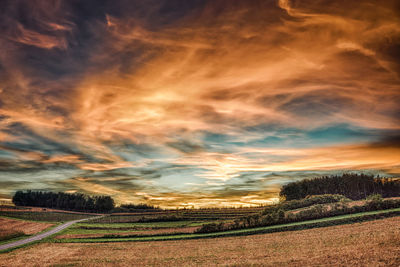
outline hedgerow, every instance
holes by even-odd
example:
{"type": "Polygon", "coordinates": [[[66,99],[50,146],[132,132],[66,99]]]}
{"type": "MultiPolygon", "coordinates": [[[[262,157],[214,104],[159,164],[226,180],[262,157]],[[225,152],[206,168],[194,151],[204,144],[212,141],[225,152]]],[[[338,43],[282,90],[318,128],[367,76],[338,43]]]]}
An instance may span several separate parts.
{"type": "Polygon", "coordinates": [[[346,202],[340,201],[328,206],[328,205],[317,204],[298,211],[286,211],[286,213],[282,207],[276,207],[272,209],[269,209],[261,214],[254,215],[235,220],[233,224],[227,224],[219,225],[218,228],[205,224],[195,232],[200,233],[208,233],[220,231],[227,231],[232,230],[274,225],[317,219],[341,215],[364,212],[396,208],[400,207],[400,200],[394,199],[388,199],[386,200],[376,197],[371,200],[367,200],[363,205],[357,205],[351,206],[346,202]]]}

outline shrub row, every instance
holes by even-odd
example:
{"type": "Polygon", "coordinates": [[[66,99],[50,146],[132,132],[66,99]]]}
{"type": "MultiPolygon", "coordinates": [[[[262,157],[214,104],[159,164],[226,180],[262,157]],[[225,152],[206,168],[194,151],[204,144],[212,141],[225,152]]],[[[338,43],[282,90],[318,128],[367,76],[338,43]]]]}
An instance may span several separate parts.
{"type": "MultiPolygon", "coordinates": [[[[334,220],[327,221],[323,221],[312,223],[296,225],[285,226],[273,228],[262,230],[255,229],[254,234],[265,233],[279,232],[286,231],[293,231],[313,228],[340,225],[348,223],[353,223],[366,221],[370,220],[381,219],[400,215],[400,211],[395,211],[379,214],[375,214],[351,217],[334,220]]],[[[235,234],[229,234],[233,236],[238,235],[247,235],[253,233],[248,233],[244,232],[244,233],[239,232],[235,234]]]]}
{"type": "Polygon", "coordinates": [[[266,207],[263,212],[264,215],[273,212],[274,210],[278,210],[281,209],[285,211],[297,209],[311,206],[317,204],[324,204],[333,203],[341,201],[349,201],[351,200],[342,195],[336,194],[325,194],[323,195],[317,195],[307,196],[306,198],[299,200],[284,201],[284,202],[266,207]]]}
{"type": "Polygon", "coordinates": [[[202,233],[207,233],[232,230],[249,228],[273,225],[296,222],[329,217],[348,214],[396,208],[400,207],[400,200],[391,199],[387,200],[376,198],[368,201],[364,205],[351,207],[344,202],[336,203],[330,206],[330,210],[326,205],[317,204],[306,209],[296,212],[286,212],[282,209],[274,209],[266,214],[260,214],[249,216],[235,220],[233,224],[222,224],[217,225],[213,224],[205,224],[195,232],[202,233]]]}
{"type": "Polygon", "coordinates": [[[330,226],[367,221],[370,220],[381,219],[400,215],[400,211],[397,210],[378,214],[367,214],[358,216],[335,219],[331,220],[312,222],[302,224],[286,225],[268,228],[259,228],[240,230],[229,232],[219,231],[221,232],[200,235],[198,234],[188,234],[182,233],[181,235],[177,234],[172,235],[168,234],[164,236],[163,234],[158,235],[146,236],[112,236],[112,235],[105,237],[91,238],[58,239],[54,242],[62,242],[64,243],[75,242],[79,243],[84,242],[86,243],[91,242],[115,242],[138,241],[162,241],[171,240],[190,239],[211,238],[227,236],[239,236],[256,234],[300,230],[313,228],[330,226]]]}

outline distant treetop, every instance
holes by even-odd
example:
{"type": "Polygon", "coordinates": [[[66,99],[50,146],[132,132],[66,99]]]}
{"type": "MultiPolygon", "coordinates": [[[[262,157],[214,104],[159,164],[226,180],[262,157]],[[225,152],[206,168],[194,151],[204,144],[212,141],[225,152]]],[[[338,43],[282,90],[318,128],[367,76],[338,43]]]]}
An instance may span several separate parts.
{"type": "Polygon", "coordinates": [[[20,206],[25,206],[44,207],[58,209],[72,210],[76,211],[97,212],[109,212],[114,208],[115,204],[113,199],[109,196],[91,196],[83,194],[77,193],[72,194],[68,193],[58,192],[58,193],[43,191],[33,191],[30,190],[26,191],[17,191],[13,197],[12,201],[15,205],[20,206]]]}
{"type": "Polygon", "coordinates": [[[363,199],[372,194],[379,194],[383,197],[391,197],[400,196],[400,180],[389,178],[374,177],[373,175],[357,174],[341,174],[343,175],[326,176],[298,181],[289,183],[283,186],[280,192],[280,196],[284,197],[287,200],[301,199],[311,195],[332,194],[338,194],[346,196],[346,197],[354,200],[363,199]]]}

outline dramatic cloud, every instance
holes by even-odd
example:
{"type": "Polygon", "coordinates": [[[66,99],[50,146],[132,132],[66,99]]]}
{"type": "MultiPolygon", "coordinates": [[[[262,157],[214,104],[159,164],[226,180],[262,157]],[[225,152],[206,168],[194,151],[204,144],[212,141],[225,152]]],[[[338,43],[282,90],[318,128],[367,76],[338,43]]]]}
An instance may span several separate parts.
{"type": "Polygon", "coordinates": [[[180,0],[120,1],[36,1],[10,0],[0,3],[0,170],[1,196],[10,196],[17,188],[43,189],[113,195],[118,201],[143,202],[166,206],[248,205],[264,203],[275,199],[281,185],[295,179],[351,171],[360,171],[391,176],[400,175],[400,150],[398,134],[400,127],[400,9],[398,1],[300,1],[296,0],[256,1],[186,1],[180,0]]]}

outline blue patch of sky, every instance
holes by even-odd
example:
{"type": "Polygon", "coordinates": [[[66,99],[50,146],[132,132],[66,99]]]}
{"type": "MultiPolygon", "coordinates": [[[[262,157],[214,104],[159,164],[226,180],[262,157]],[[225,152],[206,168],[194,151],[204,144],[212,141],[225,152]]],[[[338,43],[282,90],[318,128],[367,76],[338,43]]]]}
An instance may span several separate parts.
{"type": "Polygon", "coordinates": [[[203,168],[195,166],[183,166],[181,167],[175,167],[162,170],[162,176],[155,182],[159,185],[169,189],[172,191],[186,192],[190,192],[192,189],[202,185],[206,185],[207,179],[200,176],[209,170],[203,168]]]}
{"type": "Polygon", "coordinates": [[[4,171],[0,172],[0,182],[10,182],[11,185],[17,182],[22,182],[13,187],[13,186],[6,188],[0,188],[0,194],[12,195],[13,192],[17,190],[23,190],[27,189],[38,190],[49,190],[53,188],[59,190],[65,190],[64,186],[56,185],[56,184],[70,178],[82,176],[85,172],[81,170],[74,170],[60,168],[56,170],[52,169],[51,170],[29,171],[12,172],[4,171]]]}
{"type": "Polygon", "coordinates": [[[347,124],[336,124],[323,127],[316,128],[308,130],[307,129],[285,128],[278,128],[274,126],[264,125],[260,125],[256,127],[251,127],[251,129],[244,129],[243,135],[250,130],[254,131],[258,134],[259,138],[251,138],[246,141],[246,136],[217,134],[208,132],[204,133],[203,141],[209,144],[218,144],[232,151],[240,147],[265,148],[306,148],[324,146],[345,144],[364,143],[373,142],[378,140],[385,134],[375,129],[365,128],[354,126],[347,124]]]}
{"type": "Polygon", "coordinates": [[[10,151],[4,150],[0,150],[0,159],[4,159],[8,160],[15,159],[16,157],[15,153],[14,153],[10,151]]]}

